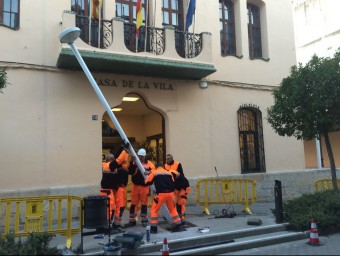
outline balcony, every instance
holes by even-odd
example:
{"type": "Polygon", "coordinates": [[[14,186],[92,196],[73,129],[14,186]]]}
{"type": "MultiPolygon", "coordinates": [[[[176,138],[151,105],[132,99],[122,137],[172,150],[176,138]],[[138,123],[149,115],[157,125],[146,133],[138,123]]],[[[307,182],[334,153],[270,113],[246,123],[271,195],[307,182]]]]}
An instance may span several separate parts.
{"type": "MultiPolygon", "coordinates": [[[[163,28],[141,27],[139,39],[136,40],[136,30],[135,25],[126,24],[121,18],[115,18],[111,20],[102,20],[99,27],[98,21],[90,20],[86,17],[79,16],[74,13],[66,10],[63,14],[62,29],[77,26],[82,30],[80,37],[74,43],[91,71],[119,74],[125,74],[168,78],[175,79],[186,79],[199,80],[211,74],[216,71],[212,62],[212,41],[210,33],[193,34],[176,31],[171,26],[163,28]],[[89,27],[91,27],[91,35],[89,32],[89,27]]],[[[57,63],[57,67],[72,70],[80,70],[81,68],[68,45],[62,44],[57,63]]]]}

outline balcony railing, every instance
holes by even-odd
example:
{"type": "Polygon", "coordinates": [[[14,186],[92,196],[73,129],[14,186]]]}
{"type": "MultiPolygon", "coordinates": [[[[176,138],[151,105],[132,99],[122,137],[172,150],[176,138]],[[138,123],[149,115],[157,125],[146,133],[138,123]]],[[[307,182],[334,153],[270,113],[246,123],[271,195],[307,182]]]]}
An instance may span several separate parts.
{"type": "MultiPolygon", "coordinates": [[[[128,24],[122,17],[115,17],[110,20],[96,20],[83,16],[78,15],[72,11],[64,10],[60,29],[64,29],[76,26],[81,29],[81,37],[74,42],[90,70],[94,72],[147,76],[168,78],[200,80],[217,71],[213,64],[212,51],[212,35],[208,32],[202,32],[201,34],[185,33],[180,31],[176,31],[173,26],[164,26],[163,28],[147,27],[144,26],[140,27],[139,39],[136,38],[136,29],[135,24],[128,24]]],[[[80,68],[78,63],[68,45],[62,43],[56,66],[59,68],[76,70],[80,68]]]]}
{"type": "MultiPolygon", "coordinates": [[[[136,36],[136,25],[132,24],[124,23],[124,42],[127,49],[132,52],[148,52],[157,55],[162,55],[165,50],[165,33],[163,28],[148,27],[142,26],[140,28],[140,35],[137,41],[136,36]]],[[[103,20],[99,21],[85,16],[76,15],[76,26],[81,29],[81,33],[80,38],[86,43],[94,47],[105,49],[111,45],[113,40],[113,31],[112,20],[103,20]]],[[[184,58],[193,58],[199,55],[202,49],[202,35],[200,34],[186,33],[182,31],[175,31],[175,45],[178,55],[184,58]]]]}

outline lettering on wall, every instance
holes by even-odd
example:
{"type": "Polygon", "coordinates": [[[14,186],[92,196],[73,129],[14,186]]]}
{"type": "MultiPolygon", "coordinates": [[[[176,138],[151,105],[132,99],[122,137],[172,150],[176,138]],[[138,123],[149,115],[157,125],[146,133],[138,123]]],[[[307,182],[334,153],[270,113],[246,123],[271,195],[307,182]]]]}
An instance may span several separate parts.
{"type": "Polygon", "coordinates": [[[97,82],[98,86],[113,87],[117,87],[128,88],[133,89],[131,88],[140,89],[144,89],[149,90],[147,89],[164,90],[175,90],[172,84],[171,83],[161,82],[147,82],[143,81],[125,80],[116,80],[105,78],[95,78],[96,83],[97,82]]]}

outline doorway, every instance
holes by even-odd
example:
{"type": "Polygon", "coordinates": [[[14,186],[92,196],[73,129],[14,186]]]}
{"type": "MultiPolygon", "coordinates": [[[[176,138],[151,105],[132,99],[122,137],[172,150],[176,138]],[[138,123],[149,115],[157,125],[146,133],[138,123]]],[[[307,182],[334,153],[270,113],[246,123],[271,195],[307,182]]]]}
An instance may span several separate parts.
{"type": "MultiPolygon", "coordinates": [[[[149,106],[141,95],[133,93],[131,93],[124,96],[120,104],[112,107],[112,110],[133,148],[137,152],[139,148],[145,148],[147,152],[147,159],[153,162],[155,165],[159,163],[164,165],[165,157],[165,120],[161,113],[153,109],[149,106]]],[[[104,159],[106,154],[110,153],[114,154],[118,151],[122,144],[120,136],[108,114],[105,112],[102,118],[102,154],[104,159]]]]}

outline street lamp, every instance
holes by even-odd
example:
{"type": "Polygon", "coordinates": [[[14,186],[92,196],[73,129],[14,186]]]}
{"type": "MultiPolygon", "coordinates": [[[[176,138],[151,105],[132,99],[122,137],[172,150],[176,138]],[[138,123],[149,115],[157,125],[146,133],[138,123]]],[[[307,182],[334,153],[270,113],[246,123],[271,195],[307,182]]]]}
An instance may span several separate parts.
{"type": "MultiPolygon", "coordinates": [[[[74,44],[74,42],[80,35],[81,30],[77,27],[66,28],[59,36],[60,43],[67,43],[70,47],[72,51],[79,63],[101,102],[116,128],[119,134],[123,141],[124,145],[128,145],[130,153],[135,159],[135,161],[140,171],[145,179],[144,168],[128,139],[115,116],[96,82],[77,49],[74,44]]],[[[163,204],[161,209],[168,223],[171,224],[172,222],[172,218],[166,206],[163,204]]],[[[155,194],[155,190],[154,185],[150,186],[152,194],[155,194]]]]}

